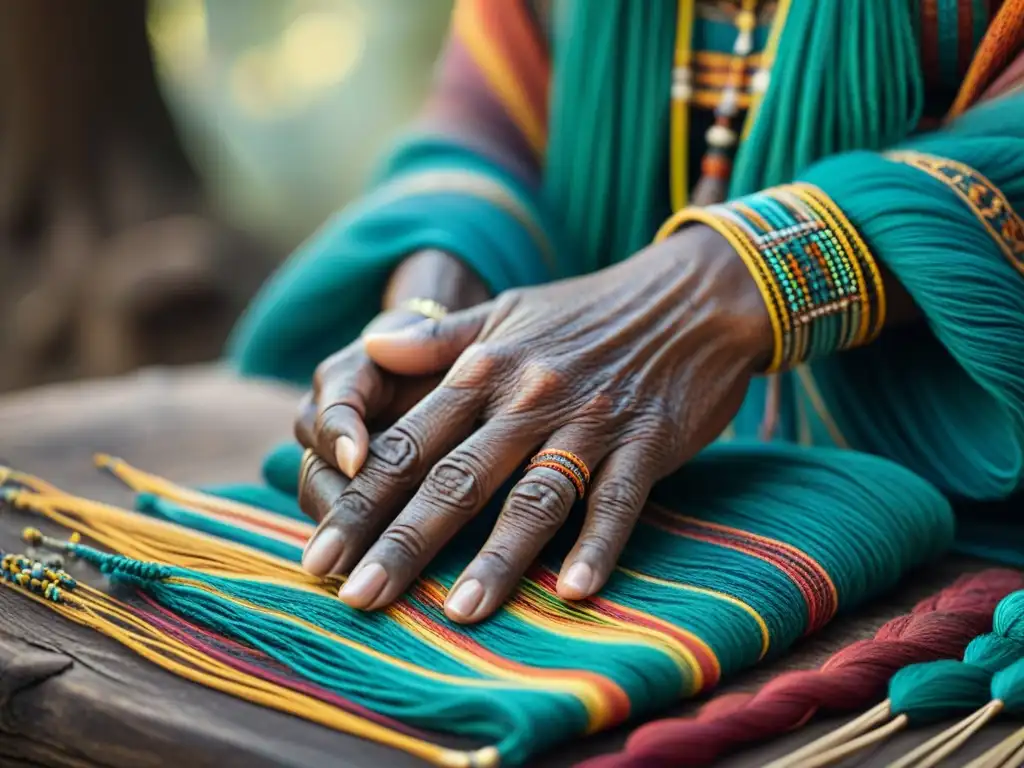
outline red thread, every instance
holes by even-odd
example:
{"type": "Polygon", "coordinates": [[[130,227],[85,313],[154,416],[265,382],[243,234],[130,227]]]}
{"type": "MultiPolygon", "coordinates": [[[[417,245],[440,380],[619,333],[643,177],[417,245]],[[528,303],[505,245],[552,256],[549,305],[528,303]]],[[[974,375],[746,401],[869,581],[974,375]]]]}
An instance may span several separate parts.
{"type": "Polygon", "coordinates": [[[577,768],[666,768],[705,765],[746,743],[769,739],[800,727],[820,709],[835,711],[863,710],[884,698],[890,677],[901,668],[910,664],[945,658],[958,658],[972,638],[989,630],[995,608],[1003,597],[1024,587],[1024,575],[1010,569],[993,569],[962,577],[952,585],[915,606],[911,613],[894,619],[882,626],[872,639],[856,642],[832,655],[819,669],[782,674],[752,694],[729,694],[710,701],[692,718],[668,718],[639,727],[629,738],[624,751],[583,761],[577,768]]]}

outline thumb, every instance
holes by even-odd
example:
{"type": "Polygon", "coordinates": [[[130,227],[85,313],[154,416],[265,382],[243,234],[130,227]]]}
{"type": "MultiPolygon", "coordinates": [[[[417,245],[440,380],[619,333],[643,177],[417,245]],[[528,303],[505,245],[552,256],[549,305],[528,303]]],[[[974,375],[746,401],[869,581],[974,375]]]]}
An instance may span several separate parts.
{"type": "Polygon", "coordinates": [[[409,327],[389,332],[368,332],[363,339],[365,349],[369,357],[378,365],[396,375],[419,376],[442,373],[452,366],[459,357],[478,337],[493,308],[490,302],[471,309],[451,314],[439,320],[427,319],[409,327]]]}

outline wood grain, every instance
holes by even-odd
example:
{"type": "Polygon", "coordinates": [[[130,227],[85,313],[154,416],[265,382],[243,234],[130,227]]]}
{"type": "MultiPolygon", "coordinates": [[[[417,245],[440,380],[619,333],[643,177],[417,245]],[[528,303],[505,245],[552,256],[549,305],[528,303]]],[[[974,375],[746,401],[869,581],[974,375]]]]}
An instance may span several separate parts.
{"type": "MultiPolygon", "coordinates": [[[[8,590],[0,591],[0,766],[61,768],[284,767],[352,766],[362,768],[418,766],[422,763],[406,755],[202,688],[165,673],[110,640],[66,621],[8,590]]],[[[101,449],[186,484],[254,480],[263,452],[288,436],[297,392],[238,380],[216,369],[200,368],[169,372],[153,371],[123,379],[42,389],[0,400],[0,458],[79,494],[127,504],[126,492],[91,466],[91,452],[101,449]]],[[[732,682],[725,690],[750,689],[786,668],[809,668],[850,641],[871,635],[879,625],[967,570],[977,570],[984,564],[950,558],[936,567],[918,574],[888,599],[835,623],[776,663],[762,667],[732,682]]],[[[548,768],[562,768],[581,758],[620,747],[629,729],[621,729],[563,747],[534,764],[548,768]]],[[[836,724],[825,721],[782,740],[722,762],[724,766],[759,766],[836,724]]],[[[0,549],[16,549],[20,530],[31,519],[23,513],[0,509],[0,549]]],[[[881,765],[933,732],[922,730],[888,745],[857,765],[881,765]]],[[[1009,732],[1010,726],[998,726],[983,734],[964,758],[1009,732]]],[[[101,586],[102,580],[76,562],[73,575],[101,586]]],[[[674,714],[691,713],[696,703],[681,705],[674,714]]]]}

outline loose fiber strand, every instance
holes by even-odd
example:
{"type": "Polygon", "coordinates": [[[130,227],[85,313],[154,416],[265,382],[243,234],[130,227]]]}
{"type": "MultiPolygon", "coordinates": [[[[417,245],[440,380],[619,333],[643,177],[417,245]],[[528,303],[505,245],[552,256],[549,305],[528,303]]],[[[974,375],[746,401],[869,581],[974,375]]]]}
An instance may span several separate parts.
{"type": "Polygon", "coordinates": [[[980,720],[984,723],[987,719],[982,720],[990,710],[992,705],[990,704],[973,713],[920,745],[888,767],[891,768],[908,768],[935,751],[939,750],[960,734],[969,729],[972,725],[980,720]]]}
{"type": "Polygon", "coordinates": [[[830,765],[859,752],[884,740],[906,727],[909,721],[905,715],[901,715],[881,727],[860,736],[846,743],[831,749],[799,764],[793,768],[817,768],[830,765]]]}
{"type": "Polygon", "coordinates": [[[1002,702],[993,702],[980,713],[972,723],[924,760],[917,764],[915,768],[931,768],[939,763],[958,749],[973,735],[998,714],[1002,708],[1002,702]]]}
{"type": "Polygon", "coordinates": [[[1009,736],[968,764],[965,768],[999,768],[1010,763],[1020,750],[1024,749],[1024,728],[1020,728],[1009,736]]]}
{"type": "Polygon", "coordinates": [[[792,768],[803,760],[810,758],[836,746],[843,744],[886,721],[890,716],[890,703],[887,699],[858,717],[842,726],[797,750],[768,764],[765,768],[792,768]]]}

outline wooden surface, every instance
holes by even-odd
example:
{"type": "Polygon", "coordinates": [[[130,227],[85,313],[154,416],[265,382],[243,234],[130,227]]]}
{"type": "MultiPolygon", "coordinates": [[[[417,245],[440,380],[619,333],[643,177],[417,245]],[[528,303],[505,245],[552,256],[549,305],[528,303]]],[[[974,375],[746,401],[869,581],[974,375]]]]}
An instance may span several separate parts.
{"type": "MultiPolygon", "coordinates": [[[[179,679],[147,663],[114,642],[71,624],[6,589],[0,589],[0,766],[52,766],[56,768],[161,768],[165,766],[292,766],[413,767],[422,763],[405,755],[210,691],[179,679]]],[[[175,480],[190,484],[254,480],[262,454],[289,434],[296,392],[236,380],[215,369],[187,369],[176,372],[148,372],[125,379],[45,389],[0,399],[0,460],[39,475],[77,494],[127,504],[129,498],[115,482],[92,469],[90,457],[95,450],[111,453],[175,480]]],[[[985,564],[950,558],[937,566],[914,575],[900,591],[856,614],[837,622],[781,660],[731,682],[728,691],[753,687],[785,668],[809,668],[849,641],[872,635],[878,626],[965,571],[981,569],[985,564]]],[[[554,768],[622,745],[626,728],[566,746],[534,764],[554,768]]],[[[836,724],[818,723],[782,740],[722,761],[723,766],[759,766],[836,724]]],[[[932,732],[923,730],[900,739],[851,765],[883,765],[932,732]]],[[[18,536],[28,517],[0,507],[0,549],[16,549],[18,536]]],[[[958,765],[1012,729],[1009,725],[993,727],[947,765],[958,765]]],[[[101,583],[76,563],[77,576],[101,583]]],[[[675,713],[692,712],[692,703],[681,706],[675,713]]]]}

